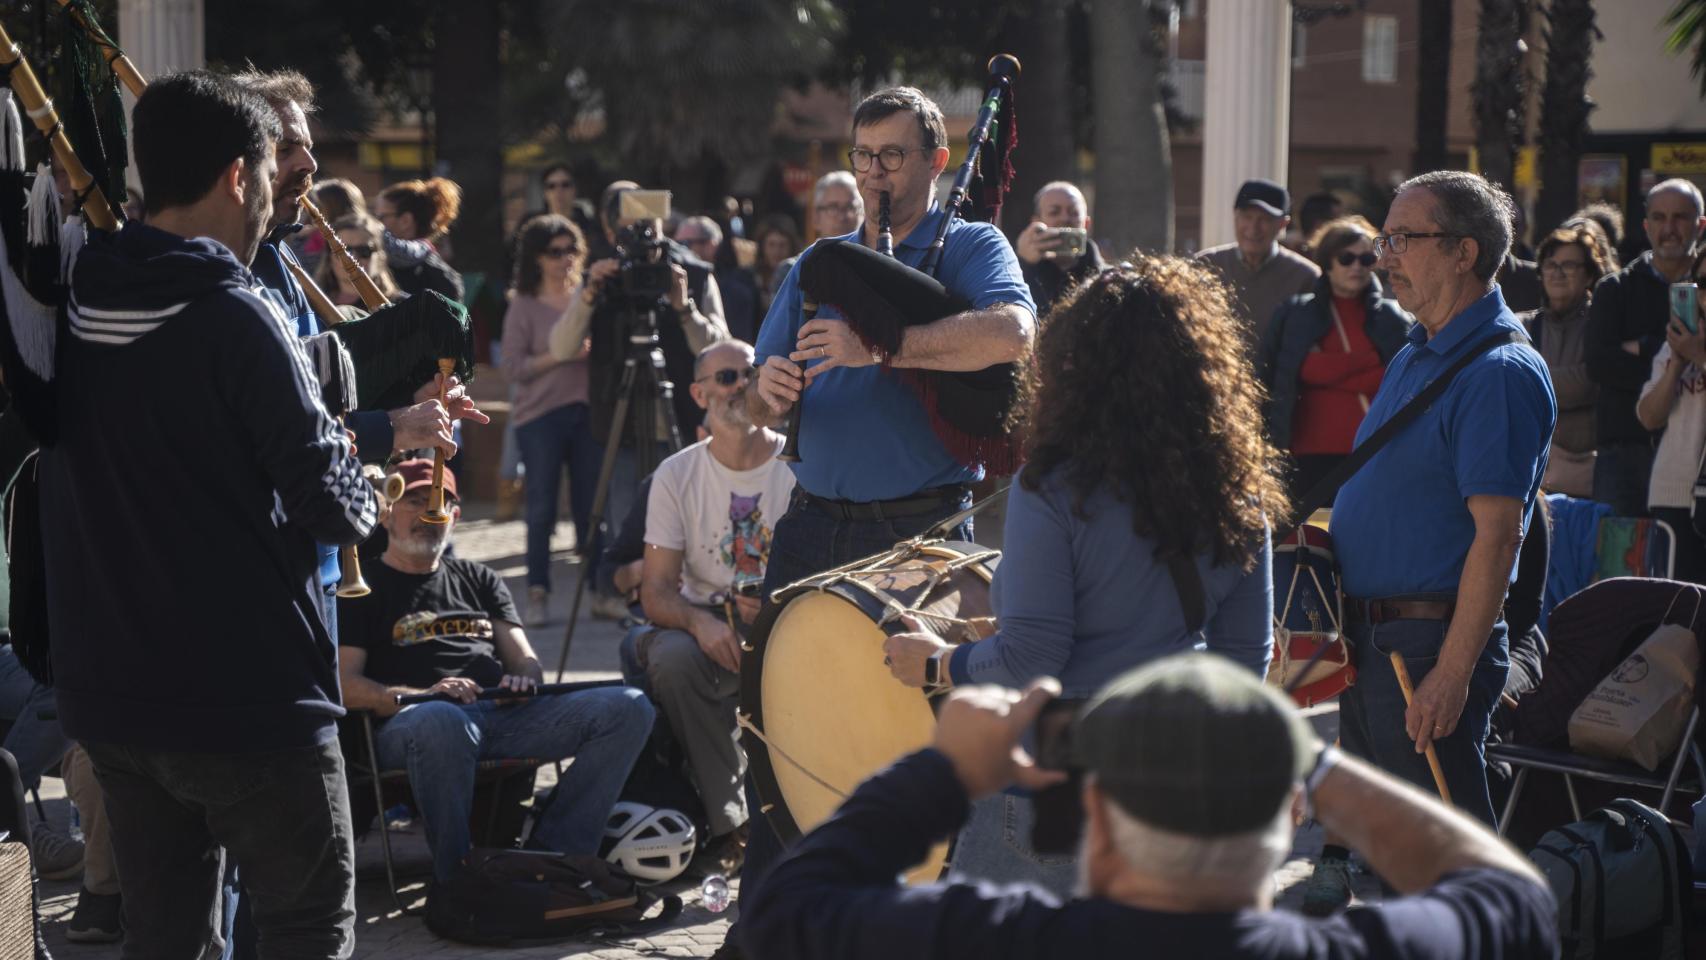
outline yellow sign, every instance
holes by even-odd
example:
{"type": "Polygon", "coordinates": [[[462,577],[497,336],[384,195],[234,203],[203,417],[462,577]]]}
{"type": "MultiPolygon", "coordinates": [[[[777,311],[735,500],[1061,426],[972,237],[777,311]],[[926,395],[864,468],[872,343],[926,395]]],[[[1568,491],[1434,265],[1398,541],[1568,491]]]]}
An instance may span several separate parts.
{"type": "Polygon", "coordinates": [[[1651,146],[1650,166],[1654,173],[1667,175],[1690,174],[1706,174],[1706,143],[1695,142],[1693,143],[1656,143],[1651,146]]]}
{"type": "Polygon", "coordinates": [[[1513,175],[1515,186],[1520,189],[1525,188],[1535,188],[1538,184],[1537,167],[1538,153],[1537,146],[1523,146],[1517,151],[1513,175]]]}
{"type": "Polygon", "coordinates": [[[366,169],[417,170],[427,168],[432,158],[430,151],[423,153],[422,145],[417,142],[397,142],[365,141],[358,144],[358,162],[366,169]]]}

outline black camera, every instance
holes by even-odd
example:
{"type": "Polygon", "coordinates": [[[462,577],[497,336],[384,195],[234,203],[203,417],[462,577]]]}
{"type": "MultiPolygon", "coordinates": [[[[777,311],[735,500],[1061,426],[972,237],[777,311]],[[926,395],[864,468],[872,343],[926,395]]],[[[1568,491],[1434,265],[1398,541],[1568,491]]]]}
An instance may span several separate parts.
{"type": "Polygon", "coordinates": [[[616,238],[619,266],[611,291],[616,297],[647,308],[668,297],[673,281],[668,241],[659,235],[655,221],[640,221],[620,229],[616,238]]]}
{"type": "Polygon", "coordinates": [[[1032,795],[1034,818],[1031,836],[1031,848],[1037,853],[1058,855],[1076,853],[1083,827],[1084,813],[1082,806],[1082,771],[1075,760],[1071,737],[1073,724],[1079,710],[1085,703],[1081,700],[1054,700],[1044,707],[1033,728],[1034,760],[1040,768],[1067,772],[1070,776],[1061,783],[1037,791],[1032,795]]]}

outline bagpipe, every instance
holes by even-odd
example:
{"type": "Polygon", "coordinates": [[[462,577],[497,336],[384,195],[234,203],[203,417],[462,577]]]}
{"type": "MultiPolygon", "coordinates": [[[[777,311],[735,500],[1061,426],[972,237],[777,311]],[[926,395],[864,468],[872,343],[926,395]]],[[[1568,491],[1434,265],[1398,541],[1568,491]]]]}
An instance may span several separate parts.
{"type": "MultiPolygon", "coordinates": [[[[953,458],[966,466],[982,464],[996,474],[1011,474],[1020,464],[1020,446],[1015,427],[1024,384],[1019,363],[1001,363],[979,371],[961,372],[893,368],[886,362],[899,352],[906,328],[927,324],[972,308],[968,301],[952,293],[935,277],[953,218],[995,219],[1014,175],[1009,153],[1017,142],[1012,87],[1020,72],[1019,60],[1005,53],[991,58],[984,102],[969,133],[967,153],[949,193],[933,239],[917,270],[894,258],[886,224],[879,224],[879,250],[850,241],[819,242],[801,259],[798,269],[806,322],[812,320],[821,303],[834,306],[866,348],[883,361],[887,372],[908,384],[928,410],[933,431],[953,458]]],[[[800,415],[798,403],[783,419],[784,457],[797,460],[800,415]]]]}

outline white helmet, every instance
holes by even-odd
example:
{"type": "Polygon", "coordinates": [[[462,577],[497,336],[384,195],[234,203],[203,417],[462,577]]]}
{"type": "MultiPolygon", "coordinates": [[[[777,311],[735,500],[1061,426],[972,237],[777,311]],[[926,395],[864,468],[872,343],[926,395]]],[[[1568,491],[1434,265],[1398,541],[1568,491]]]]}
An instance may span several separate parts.
{"type": "Polygon", "coordinates": [[[675,878],[685,870],[696,850],[696,830],[689,818],[677,810],[620,800],[612,808],[601,847],[605,859],[619,867],[638,882],[645,884],[659,883],[675,878]]]}

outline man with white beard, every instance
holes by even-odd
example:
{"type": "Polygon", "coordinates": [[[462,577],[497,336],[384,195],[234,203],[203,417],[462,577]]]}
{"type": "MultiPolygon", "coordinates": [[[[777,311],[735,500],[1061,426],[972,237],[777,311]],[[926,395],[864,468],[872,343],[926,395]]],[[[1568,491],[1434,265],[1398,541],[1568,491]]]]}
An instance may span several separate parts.
{"type": "Polygon", "coordinates": [[[460,513],[454,473],[444,470],[444,500],[450,523],[426,523],[433,462],[417,458],[398,465],[405,491],[383,522],[389,536],[386,552],[364,571],[372,592],[363,598],[338,600],[342,639],[338,668],[346,706],[373,711],[381,721],[374,744],[382,770],[405,770],[426,828],[437,881],[449,880],[471,845],[469,823],[477,763],[491,758],[575,759],[531,834],[532,844],[570,854],[596,854],[612,808],[651,730],[655,712],[638,689],[612,686],[548,695],[532,695],[543,679],[542,665],[525,637],[511,594],[498,572],[485,565],[444,555],[460,513]],[[446,699],[399,707],[398,694],[443,693],[446,699]],[[476,700],[481,689],[511,689],[519,699],[476,700]]]}
{"type": "Polygon", "coordinates": [[[795,484],[791,469],[776,458],[784,442],[777,432],[754,425],[747,411],[747,391],[754,378],[754,348],[738,340],[723,340],[702,350],[696,359],[691,396],[704,411],[709,437],[667,458],[654,473],[648,500],[640,597],[651,625],[635,629],[623,643],[623,669],[627,681],[644,688],[669,722],[688,759],[695,784],[705,806],[713,838],[728,838],[719,853],[731,862],[738,859],[738,831],[748,817],[741,786],[745,765],[735,720],[742,644],[734,620],[750,625],[757,616],[774,523],[786,511],[795,484]]]}

